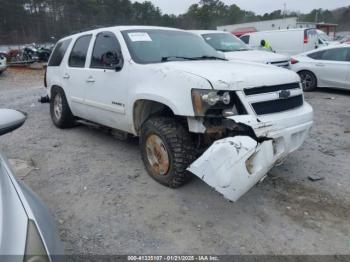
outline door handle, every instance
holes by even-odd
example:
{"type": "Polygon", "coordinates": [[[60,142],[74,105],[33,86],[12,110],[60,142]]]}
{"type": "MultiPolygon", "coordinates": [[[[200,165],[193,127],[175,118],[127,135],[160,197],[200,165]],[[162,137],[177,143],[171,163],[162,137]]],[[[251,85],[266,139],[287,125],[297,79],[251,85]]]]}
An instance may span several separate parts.
{"type": "Polygon", "coordinates": [[[94,83],[95,81],[93,77],[89,77],[86,81],[88,83],[94,83]]]}
{"type": "Polygon", "coordinates": [[[63,79],[69,79],[70,77],[70,75],[66,73],[66,74],[63,75],[63,79]]]}
{"type": "Polygon", "coordinates": [[[324,67],[325,65],[321,63],[317,63],[316,66],[320,67],[324,67]]]}

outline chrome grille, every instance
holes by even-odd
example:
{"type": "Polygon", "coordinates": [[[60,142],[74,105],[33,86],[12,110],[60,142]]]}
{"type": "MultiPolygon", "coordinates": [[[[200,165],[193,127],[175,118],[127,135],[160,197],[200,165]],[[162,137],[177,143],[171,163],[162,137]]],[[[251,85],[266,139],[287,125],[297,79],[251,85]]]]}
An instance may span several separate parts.
{"type": "Polygon", "coordinates": [[[245,97],[250,105],[257,115],[262,115],[269,114],[278,113],[297,108],[303,105],[304,101],[303,94],[300,83],[292,83],[288,84],[271,86],[265,86],[253,88],[248,88],[243,90],[245,97]]]}

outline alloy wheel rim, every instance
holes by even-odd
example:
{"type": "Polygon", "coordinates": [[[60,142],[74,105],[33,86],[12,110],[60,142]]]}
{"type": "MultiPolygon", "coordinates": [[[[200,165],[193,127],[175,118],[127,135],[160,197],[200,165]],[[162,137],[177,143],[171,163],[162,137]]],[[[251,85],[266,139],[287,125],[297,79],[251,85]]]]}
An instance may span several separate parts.
{"type": "Polygon", "coordinates": [[[301,77],[302,83],[303,86],[307,88],[308,88],[312,87],[313,83],[313,79],[312,78],[309,74],[305,73],[303,73],[301,77]]]}
{"type": "Polygon", "coordinates": [[[57,94],[54,99],[54,112],[56,119],[60,119],[62,115],[62,99],[60,95],[58,94],[57,94]]]}

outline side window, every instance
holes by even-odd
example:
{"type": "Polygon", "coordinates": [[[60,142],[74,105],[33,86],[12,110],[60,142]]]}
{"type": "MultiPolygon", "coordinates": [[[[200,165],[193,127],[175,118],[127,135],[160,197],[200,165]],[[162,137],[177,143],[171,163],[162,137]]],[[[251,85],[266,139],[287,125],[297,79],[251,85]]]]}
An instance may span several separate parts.
{"type": "Polygon", "coordinates": [[[326,50],[322,56],[321,60],[338,61],[347,61],[348,48],[337,48],[336,49],[332,49],[326,50]]]}
{"type": "Polygon", "coordinates": [[[49,61],[48,66],[60,66],[60,65],[67,50],[70,43],[71,43],[71,39],[67,39],[56,44],[55,48],[51,56],[49,61]]]}
{"type": "Polygon", "coordinates": [[[94,46],[91,62],[91,68],[108,69],[115,69],[115,65],[119,64],[122,60],[121,50],[119,42],[114,34],[110,32],[103,32],[96,35],[96,40],[94,46]]]}
{"type": "Polygon", "coordinates": [[[313,59],[317,60],[321,60],[324,53],[324,51],[318,51],[320,52],[315,52],[308,55],[307,56],[313,59]]]}
{"type": "Polygon", "coordinates": [[[85,65],[86,58],[90,42],[92,35],[86,35],[77,39],[71,52],[69,59],[69,65],[70,67],[74,67],[83,68],[85,65]]]}
{"type": "Polygon", "coordinates": [[[242,36],[240,39],[246,44],[249,44],[250,36],[248,35],[244,35],[246,36],[242,36]]]}

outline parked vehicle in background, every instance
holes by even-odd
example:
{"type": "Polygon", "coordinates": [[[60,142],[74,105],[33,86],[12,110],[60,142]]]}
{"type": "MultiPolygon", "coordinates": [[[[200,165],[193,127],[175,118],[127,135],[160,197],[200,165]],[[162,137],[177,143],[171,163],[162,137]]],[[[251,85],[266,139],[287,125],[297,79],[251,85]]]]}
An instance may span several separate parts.
{"type": "MultiPolygon", "coordinates": [[[[0,154],[0,254],[1,260],[8,261],[62,261],[64,252],[56,230],[55,225],[47,209],[33,192],[21,182],[16,180],[6,158],[0,154]]],[[[26,118],[21,112],[5,109],[0,109],[0,136],[19,128],[24,122],[26,118]]]]}
{"type": "Polygon", "coordinates": [[[319,87],[319,88],[326,87],[331,87],[343,89],[350,89],[350,45],[346,44],[342,44],[338,45],[333,45],[320,49],[298,55],[292,57],[291,64],[291,69],[299,74],[305,91],[312,91],[319,87]]]}
{"type": "Polygon", "coordinates": [[[43,62],[47,62],[51,54],[53,46],[45,45],[38,45],[33,43],[33,44],[22,46],[24,47],[18,47],[18,49],[10,49],[7,53],[7,61],[10,63],[24,63],[43,62]]]}
{"type": "Polygon", "coordinates": [[[320,30],[316,30],[316,31],[318,35],[320,46],[336,45],[341,43],[339,42],[341,41],[336,41],[332,39],[324,32],[320,30]]]}
{"type": "Polygon", "coordinates": [[[246,34],[241,37],[240,39],[247,44],[253,47],[257,47],[260,46],[261,41],[264,40],[268,41],[273,50],[280,54],[290,55],[289,56],[298,54],[316,49],[320,46],[318,35],[316,29],[306,28],[301,28],[299,29],[289,29],[268,31],[264,31],[246,34]]]}
{"type": "Polygon", "coordinates": [[[0,74],[2,74],[7,68],[7,59],[5,55],[1,53],[0,54],[0,74]]]}
{"type": "Polygon", "coordinates": [[[39,60],[39,61],[44,62],[48,62],[49,58],[51,54],[52,50],[50,50],[50,49],[43,46],[39,46],[37,49],[37,53],[39,60]]]}
{"type": "Polygon", "coordinates": [[[218,56],[218,52],[197,36],[186,31],[171,28],[123,26],[121,27],[103,28],[66,37],[58,42],[49,61],[47,69],[47,83],[52,122],[59,128],[73,127],[77,117],[140,137],[140,149],[145,166],[150,176],[163,185],[176,188],[186,183],[190,177],[189,170],[232,201],[236,201],[267,174],[274,165],[281,162],[292,152],[298,149],[304,141],[313,123],[313,112],[311,107],[304,99],[299,76],[292,71],[256,63],[229,61],[218,56]]]}
{"type": "Polygon", "coordinates": [[[350,43],[350,36],[346,36],[348,37],[345,37],[341,39],[341,43],[350,43]]]}
{"type": "Polygon", "coordinates": [[[34,45],[29,45],[24,47],[22,57],[22,61],[39,61],[38,49],[34,45]]]}
{"type": "Polygon", "coordinates": [[[189,32],[191,32],[200,36],[211,46],[218,51],[223,52],[226,59],[231,60],[239,60],[269,64],[286,68],[289,67],[289,57],[284,55],[276,54],[272,52],[263,51],[259,50],[255,50],[247,45],[238,38],[230,33],[221,31],[198,30],[194,30],[189,32]]]}

